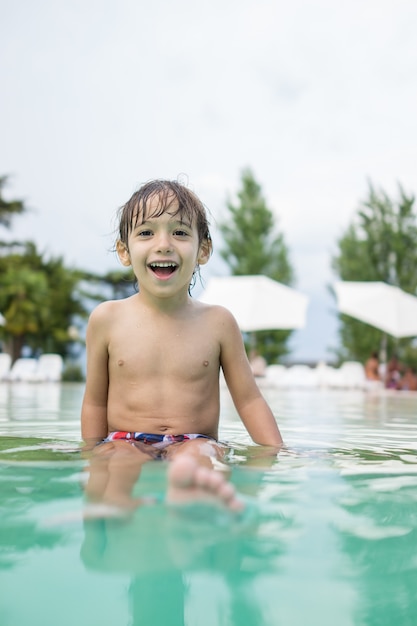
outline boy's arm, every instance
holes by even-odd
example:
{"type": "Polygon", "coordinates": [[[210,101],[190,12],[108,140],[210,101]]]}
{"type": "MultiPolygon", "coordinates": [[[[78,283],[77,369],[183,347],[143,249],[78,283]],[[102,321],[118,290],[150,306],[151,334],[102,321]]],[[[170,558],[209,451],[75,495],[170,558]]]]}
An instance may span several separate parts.
{"type": "Polygon", "coordinates": [[[81,414],[81,432],[85,445],[85,450],[91,449],[108,434],[107,413],[108,383],[108,353],[106,337],[105,318],[102,308],[98,307],[91,315],[87,328],[86,338],[87,358],[87,368],[86,383],[81,414]]]}
{"type": "Polygon", "coordinates": [[[220,359],[226,382],[239,415],[249,434],[254,442],[263,445],[281,447],[283,442],[276,420],[269,406],[263,397],[255,381],[246,353],[241,333],[236,321],[229,311],[220,308],[223,318],[221,324],[222,331],[220,359]]]}
{"type": "Polygon", "coordinates": [[[259,395],[241,406],[235,403],[236,408],[240,416],[242,421],[253,441],[258,444],[266,446],[274,446],[280,448],[283,444],[283,440],[274,416],[269,406],[261,394],[258,389],[259,395]]]}

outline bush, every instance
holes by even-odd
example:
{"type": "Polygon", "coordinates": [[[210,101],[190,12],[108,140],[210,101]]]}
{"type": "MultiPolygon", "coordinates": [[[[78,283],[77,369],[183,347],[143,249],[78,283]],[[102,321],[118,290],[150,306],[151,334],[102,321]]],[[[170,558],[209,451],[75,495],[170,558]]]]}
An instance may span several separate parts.
{"type": "Polygon", "coordinates": [[[81,366],[72,364],[66,366],[63,372],[62,379],[63,382],[84,382],[85,378],[81,366]]]}

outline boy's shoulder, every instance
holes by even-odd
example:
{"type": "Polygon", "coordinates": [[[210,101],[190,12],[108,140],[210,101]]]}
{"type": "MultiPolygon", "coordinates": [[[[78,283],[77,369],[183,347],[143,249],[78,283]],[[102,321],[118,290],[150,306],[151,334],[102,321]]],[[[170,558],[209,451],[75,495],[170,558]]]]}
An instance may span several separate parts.
{"type": "Polygon", "coordinates": [[[212,319],[214,323],[220,323],[228,325],[230,324],[236,326],[237,324],[236,320],[234,316],[230,310],[221,305],[213,304],[208,304],[200,302],[198,303],[202,308],[202,312],[208,315],[212,319]]]}
{"type": "Polygon", "coordinates": [[[105,317],[116,312],[129,307],[131,298],[135,296],[131,296],[125,299],[113,300],[109,300],[102,302],[95,307],[90,316],[96,318],[105,317]]]}

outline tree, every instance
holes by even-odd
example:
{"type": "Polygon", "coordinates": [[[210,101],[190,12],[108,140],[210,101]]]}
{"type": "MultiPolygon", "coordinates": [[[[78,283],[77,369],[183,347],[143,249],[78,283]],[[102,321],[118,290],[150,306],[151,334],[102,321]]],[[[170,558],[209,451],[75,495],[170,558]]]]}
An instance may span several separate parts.
{"type": "Polygon", "coordinates": [[[3,196],[3,190],[7,185],[9,176],[0,176],[0,225],[10,229],[12,219],[15,215],[24,213],[26,210],[23,201],[19,200],[6,201],[3,196]]]}
{"type": "MultiPolygon", "coordinates": [[[[407,194],[399,184],[398,200],[392,200],[382,188],[378,190],[369,182],[368,197],[360,203],[356,216],[338,242],[339,252],[332,258],[332,267],[341,280],[350,281],[381,281],[398,287],[415,296],[417,289],[417,223],[414,211],[414,196],[407,194]]],[[[383,333],[377,329],[345,315],[340,315],[340,331],[341,349],[337,355],[342,359],[352,359],[365,361],[371,352],[376,350],[381,344],[383,333]]],[[[396,340],[387,336],[387,347],[389,352],[399,351],[410,361],[416,361],[416,355],[411,345],[411,339],[396,340]]]]}
{"type": "Polygon", "coordinates": [[[84,303],[83,295],[79,287],[84,276],[84,272],[65,268],[61,258],[46,259],[38,252],[34,243],[28,242],[24,244],[16,245],[10,254],[0,256],[0,309],[6,321],[0,328],[1,336],[4,340],[13,359],[20,357],[22,346],[27,345],[33,349],[48,352],[56,352],[65,357],[73,341],[69,330],[74,324],[74,319],[86,317],[87,313],[84,303]]]}
{"type": "MultiPolygon", "coordinates": [[[[82,281],[88,276],[84,271],[65,268],[62,258],[48,258],[38,252],[33,242],[1,242],[0,247],[0,310],[6,322],[0,326],[0,336],[14,360],[20,356],[22,347],[26,344],[33,349],[48,352],[56,352],[65,357],[74,341],[70,329],[74,330],[74,321],[79,321],[87,315],[85,304],[85,295],[81,290],[82,281]]],[[[22,200],[5,201],[2,192],[8,181],[8,176],[1,176],[0,181],[0,226],[10,229],[13,216],[27,212],[22,200]]]]}
{"type": "MultiPolygon", "coordinates": [[[[38,252],[35,243],[30,242],[0,242],[0,311],[6,322],[0,326],[0,337],[14,360],[20,356],[24,344],[36,351],[60,353],[63,357],[70,355],[74,342],[78,340],[77,325],[83,324],[83,319],[87,317],[90,304],[104,300],[103,294],[109,292],[109,297],[118,298],[123,297],[133,292],[134,288],[132,271],[110,272],[104,276],[85,271],[66,268],[61,257],[49,258],[38,252]]],[[[26,208],[21,200],[5,201],[1,193],[9,178],[4,175],[0,180],[0,226],[10,229],[13,216],[26,212],[26,208]]]]}
{"type": "MultiPolygon", "coordinates": [[[[227,209],[230,217],[220,224],[220,228],[224,241],[224,246],[221,251],[221,255],[230,268],[232,275],[253,275],[262,274],[290,286],[294,279],[294,273],[290,263],[288,250],[285,242],[284,235],[277,230],[276,220],[267,205],[260,187],[251,170],[247,168],[242,171],[241,178],[241,187],[237,194],[238,203],[234,204],[229,198],[227,202],[227,209]]],[[[286,345],[292,332],[287,330],[276,330],[274,331],[260,331],[256,333],[256,344],[258,352],[264,356],[269,363],[276,361],[279,357],[289,353],[286,345]]]]}

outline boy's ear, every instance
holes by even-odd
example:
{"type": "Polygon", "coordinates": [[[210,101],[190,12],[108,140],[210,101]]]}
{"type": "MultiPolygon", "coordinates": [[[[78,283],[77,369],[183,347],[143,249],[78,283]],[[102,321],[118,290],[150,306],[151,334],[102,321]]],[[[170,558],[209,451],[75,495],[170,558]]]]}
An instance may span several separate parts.
{"type": "Polygon", "coordinates": [[[131,265],[130,255],[126,246],[121,240],[118,240],[116,244],[116,249],[119,259],[123,266],[128,267],[131,265]]]}
{"type": "Polygon", "coordinates": [[[199,265],[203,265],[207,263],[211,255],[212,249],[212,244],[211,239],[205,239],[201,242],[197,261],[199,265]]]}

